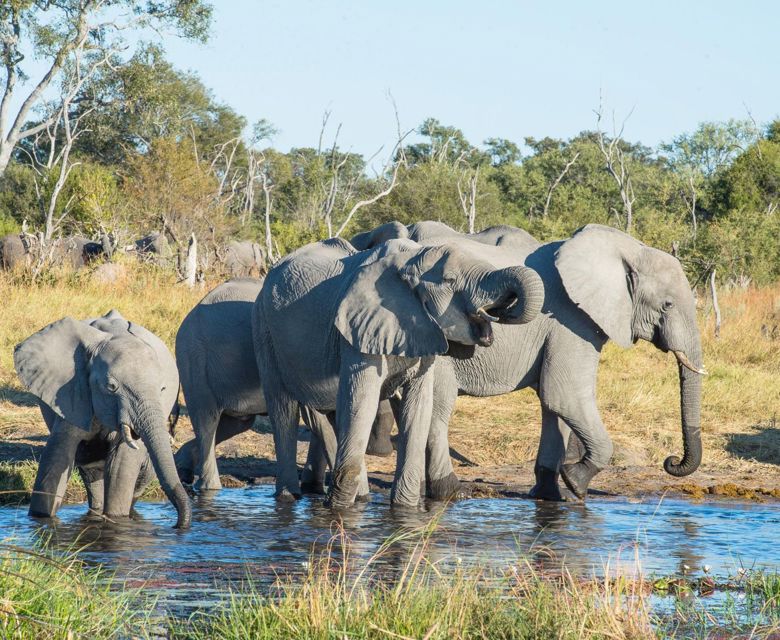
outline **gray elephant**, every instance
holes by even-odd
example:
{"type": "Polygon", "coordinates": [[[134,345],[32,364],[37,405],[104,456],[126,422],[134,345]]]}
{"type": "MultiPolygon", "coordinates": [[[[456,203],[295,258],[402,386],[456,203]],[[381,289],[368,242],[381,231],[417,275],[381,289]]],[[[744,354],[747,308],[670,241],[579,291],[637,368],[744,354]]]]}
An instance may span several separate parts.
{"type": "Polygon", "coordinates": [[[139,260],[155,264],[163,267],[173,259],[173,252],[165,235],[158,232],[153,232],[137,240],[129,248],[136,253],[139,260]]]}
{"type": "Polygon", "coordinates": [[[228,273],[232,278],[245,277],[257,277],[263,274],[266,269],[266,258],[265,251],[258,243],[250,241],[232,241],[227,246],[225,250],[224,262],[228,273]]]}
{"type": "Polygon", "coordinates": [[[29,248],[20,234],[10,234],[0,238],[0,267],[4,270],[14,270],[22,268],[28,264],[29,252],[29,248]]]}
{"type": "MultiPolygon", "coordinates": [[[[331,505],[338,508],[350,505],[364,488],[360,483],[365,470],[364,454],[380,400],[389,398],[398,390],[403,392],[395,414],[399,430],[397,467],[390,498],[393,504],[418,505],[430,421],[435,356],[445,353],[453,344],[489,346],[493,341],[493,322],[529,322],[538,315],[544,293],[538,274],[523,266],[497,269],[467,250],[449,245],[423,248],[411,241],[387,243],[373,251],[357,252],[344,240],[334,239],[305,246],[289,255],[269,272],[252,316],[254,342],[268,410],[273,425],[278,463],[277,496],[300,493],[295,461],[298,403],[336,416],[338,445],[330,494],[331,505]]],[[[439,477],[429,478],[435,486],[439,477]]]]}
{"type": "Polygon", "coordinates": [[[53,517],[61,504],[69,476],[74,466],[78,467],[86,488],[91,511],[111,517],[130,515],[132,505],[156,472],[162,488],[177,510],[177,527],[186,528],[190,524],[191,511],[189,499],[177,476],[169,437],[168,420],[178,395],[178,376],[174,359],[162,341],[140,325],[127,321],[115,310],[100,318],[81,322],[67,317],[45,327],[18,345],[14,352],[15,367],[22,382],[39,400],[44,419],[51,432],[41,457],[30,506],[31,516],[53,517]]]}
{"type": "Polygon", "coordinates": [[[76,271],[107,256],[103,243],[79,236],[72,236],[57,239],[54,244],[53,256],[56,262],[70,268],[76,271]]]}
{"type": "Polygon", "coordinates": [[[353,236],[351,243],[356,249],[363,250],[375,247],[388,240],[395,239],[409,239],[425,245],[428,241],[440,242],[448,238],[453,239],[467,239],[484,244],[516,249],[522,251],[530,251],[535,249],[541,244],[526,231],[507,225],[494,226],[473,234],[463,234],[438,221],[422,221],[406,226],[397,221],[393,221],[379,226],[374,229],[353,236]]]}
{"type": "MultiPolygon", "coordinates": [[[[239,278],[222,283],[205,296],[183,320],[176,337],[176,356],[182,387],[195,436],[175,453],[175,459],[180,478],[201,491],[221,489],[214,446],[251,428],[256,416],[268,414],[257,368],[251,326],[252,307],[262,287],[263,279],[239,278]]],[[[304,411],[304,419],[313,434],[302,479],[302,491],[309,493],[323,493],[326,466],[334,461],[336,450],[335,436],[331,424],[317,412],[304,411]]],[[[369,445],[369,453],[388,455],[392,453],[388,435],[393,422],[392,411],[385,402],[372,431],[377,445],[374,451],[369,445]]]]}
{"type": "MultiPolygon", "coordinates": [[[[429,445],[428,473],[440,477],[452,468],[444,436],[456,395],[493,396],[532,386],[538,392],[542,410],[542,433],[535,470],[536,483],[530,495],[544,499],[561,500],[557,481],[559,473],[572,493],[584,499],[591,479],[609,463],[613,448],[596,405],[596,376],[601,351],[609,339],[627,348],[641,338],[676,356],[679,367],[684,454],[682,459],[673,456],[666,459],[664,469],[675,477],[694,473],[701,461],[700,418],[702,355],[693,295],[678,259],[652,248],[613,228],[590,224],[576,232],[569,240],[545,244],[524,252],[513,247],[481,247],[479,255],[498,267],[523,264],[536,270],[544,280],[545,298],[541,316],[524,326],[496,326],[493,349],[476,346],[468,359],[449,357],[439,359],[435,373],[436,387],[431,435],[439,437],[429,445]],[[569,438],[570,429],[578,438],[569,438]],[[567,441],[572,445],[566,456],[567,441]]],[[[447,232],[440,241],[430,236],[425,243],[454,242],[447,232]]],[[[464,239],[458,243],[476,245],[464,239]]]]}

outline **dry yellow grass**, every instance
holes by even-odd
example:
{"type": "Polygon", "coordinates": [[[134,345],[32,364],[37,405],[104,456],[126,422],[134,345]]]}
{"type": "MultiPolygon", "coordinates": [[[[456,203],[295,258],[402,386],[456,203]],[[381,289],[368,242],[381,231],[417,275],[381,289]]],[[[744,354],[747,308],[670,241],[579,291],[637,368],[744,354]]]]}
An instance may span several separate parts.
{"type": "MultiPolygon", "coordinates": [[[[702,470],[756,478],[756,482],[780,481],[780,430],[774,424],[780,409],[780,285],[769,288],[721,292],[723,323],[720,339],[714,339],[710,300],[701,300],[700,315],[706,366],[711,374],[704,380],[703,419],[705,454],[702,470]]],[[[50,322],[67,315],[79,318],[96,316],[114,308],[158,334],[171,348],[180,322],[206,291],[200,289],[193,291],[175,283],[173,277],[153,268],[130,266],[128,277],[113,285],[97,284],[88,272],[31,285],[0,273],[0,457],[3,453],[2,441],[16,441],[30,434],[46,432],[32,397],[22,391],[13,369],[12,355],[14,345],[50,322]]],[[[677,369],[672,356],[662,353],[644,342],[627,351],[610,344],[603,354],[599,377],[598,399],[602,416],[616,444],[615,465],[652,467],[658,469],[665,456],[681,450],[677,369]]],[[[527,390],[491,399],[460,398],[451,425],[451,446],[481,467],[526,464],[534,459],[539,435],[539,404],[534,392],[527,390]]],[[[233,446],[232,455],[268,457],[272,449],[269,435],[250,434],[233,446]]],[[[373,459],[374,469],[391,470],[394,461],[373,459]]],[[[179,439],[188,437],[187,419],[179,439]]]]}

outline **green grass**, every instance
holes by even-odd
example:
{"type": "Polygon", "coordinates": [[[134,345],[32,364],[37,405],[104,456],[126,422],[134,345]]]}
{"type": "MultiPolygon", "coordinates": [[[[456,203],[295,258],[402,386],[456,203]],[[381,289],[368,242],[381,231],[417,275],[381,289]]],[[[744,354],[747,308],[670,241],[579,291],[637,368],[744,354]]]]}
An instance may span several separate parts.
{"type": "Polygon", "coordinates": [[[75,553],[55,554],[42,549],[36,550],[24,549],[4,541],[0,546],[0,637],[4,639],[32,639],[36,640],[86,638],[102,639],[106,638],[135,637],[148,626],[148,617],[132,609],[138,594],[132,591],[118,591],[111,588],[110,576],[100,569],[85,567],[75,553]]]}

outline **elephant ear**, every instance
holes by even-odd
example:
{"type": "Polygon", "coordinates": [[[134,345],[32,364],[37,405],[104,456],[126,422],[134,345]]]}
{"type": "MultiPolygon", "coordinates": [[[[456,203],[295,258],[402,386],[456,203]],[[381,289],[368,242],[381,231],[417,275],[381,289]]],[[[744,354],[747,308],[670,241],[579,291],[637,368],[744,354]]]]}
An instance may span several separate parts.
{"type": "Polygon", "coordinates": [[[425,309],[415,290],[417,282],[408,276],[409,251],[398,254],[393,254],[360,268],[349,284],[338,307],[335,324],[340,333],[355,349],[365,354],[419,357],[445,353],[449,346],[442,330],[425,309]]]}
{"type": "Polygon", "coordinates": [[[590,317],[609,338],[624,348],[633,345],[632,319],[633,313],[632,284],[635,280],[636,274],[632,267],[644,245],[626,234],[613,228],[600,225],[587,225],[579,230],[568,240],[562,244],[557,253],[555,263],[568,296],[590,317]]]}
{"type": "Polygon", "coordinates": [[[108,334],[85,323],[66,317],[47,326],[16,346],[14,353],[14,362],[19,378],[28,390],[39,398],[64,420],[86,430],[90,429],[93,411],[89,381],[89,361],[92,350],[101,342],[109,338],[108,334]]]}

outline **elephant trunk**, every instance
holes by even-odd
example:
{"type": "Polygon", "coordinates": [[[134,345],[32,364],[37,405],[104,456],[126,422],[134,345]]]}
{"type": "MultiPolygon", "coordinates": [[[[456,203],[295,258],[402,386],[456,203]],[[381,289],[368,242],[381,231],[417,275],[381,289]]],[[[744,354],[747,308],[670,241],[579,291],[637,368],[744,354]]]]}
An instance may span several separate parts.
{"type": "Polygon", "coordinates": [[[537,317],[541,310],[544,300],[544,287],[540,276],[532,269],[521,266],[515,266],[496,270],[488,276],[483,286],[491,300],[496,302],[486,311],[499,319],[499,323],[514,324],[522,324],[530,322],[537,317]]]}
{"type": "Polygon", "coordinates": [[[664,463],[664,470],[671,475],[678,477],[686,476],[694,472],[700,466],[702,455],[700,410],[701,404],[702,376],[703,369],[701,349],[697,335],[694,341],[694,347],[685,352],[689,362],[685,363],[678,358],[679,377],[680,383],[681,418],[684,452],[682,460],[677,456],[669,456],[664,463]],[[693,367],[689,366],[691,361],[695,363],[693,367]]]}
{"type": "Polygon", "coordinates": [[[165,494],[175,507],[178,515],[176,528],[188,528],[191,520],[191,508],[189,498],[179,479],[175,464],[168,431],[166,418],[160,408],[147,406],[141,407],[136,416],[133,425],[146,446],[160,484],[165,494]]]}

